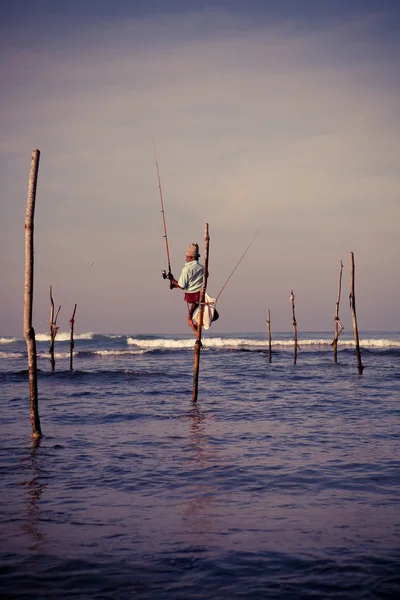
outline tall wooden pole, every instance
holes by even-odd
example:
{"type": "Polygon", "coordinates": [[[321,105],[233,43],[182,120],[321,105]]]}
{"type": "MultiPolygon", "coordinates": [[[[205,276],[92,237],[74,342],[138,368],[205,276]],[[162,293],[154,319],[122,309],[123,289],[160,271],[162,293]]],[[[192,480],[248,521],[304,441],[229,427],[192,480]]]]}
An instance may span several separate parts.
{"type": "Polygon", "coordinates": [[[54,372],[55,370],[55,366],[54,349],[55,339],[59,328],[57,325],[57,320],[58,316],[61,306],[58,307],[56,314],[54,314],[54,302],[52,294],[52,288],[50,285],[49,292],[51,309],[50,312],[50,348],[49,348],[51,367],[51,371],[54,372]]]}
{"type": "Polygon", "coordinates": [[[268,309],[267,328],[268,326],[268,337],[269,357],[269,362],[270,364],[272,360],[272,356],[271,337],[271,328],[270,313],[270,309],[268,309]]]}
{"type": "Polygon", "coordinates": [[[351,267],[351,289],[349,298],[350,300],[350,305],[352,312],[353,327],[356,352],[358,368],[358,373],[361,375],[363,372],[364,367],[363,367],[361,359],[361,355],[359,341],[358,329],[356,312],[355,297],[355,274],[354,253],[350,251],[351,267]]]}
{"type": "Polygon", "coordinates": [[[25,275],[24,298],[24,334],[27,346],[30,399],[30,417],[32,429],[32,438],[39,438],[42,436],[38,406],[37,365],[35,332],[32,326],[33,294],[34,254],[34,217],[40,153],[39,149],[34,149],[32,153],[25,223],[25,275]]]}
{"type": "Polygon", "coordinates": [[[70,320],[70,371],[74,370],[73,369],[73,359],[74,339],[74,326],[75,316],[77,305],[78,304],[75,304],[72,316],[70,320]]]}
{"type": "Polygon", "coordinates": [[[208,224],[206,222],[204,232],[204,243],[205,247],[204,256],[204,271],[203,282],[200,294],[200,304],[199,317],[197,326],[196,339],[194,350],[194,374],[193,379],[192,402],[197,402],[200,359],[201,341],[203,321],[205,296],[207,286],[208,274],[209,250],[209,233],[208,224]]]}
{"type": "Polygon", "coordinates": [[[290,303],[291,301],[292,309],[292,322],[294,334],[294,365],[296,365],[297,361],[297,352],[298,348],[297,333],[297,324],[295,316],[295,305],[294,300],[295,296],[294,295],[293,290],[291,290],[290,303]]]}
{"type": "Polygon", "coordinates": [[[338,288],[338,294],[336,304],[336,308],[334,317],[335,321],[335,326],[334,339],[332,344],[334,351],[334,363],[337,364],[337,349],[339,336],[344,328],[340,321],[339,314],[339,307],[341,295],[342,274],[343,268],[343,264],[340,260],[340,268],[338,288]]]}

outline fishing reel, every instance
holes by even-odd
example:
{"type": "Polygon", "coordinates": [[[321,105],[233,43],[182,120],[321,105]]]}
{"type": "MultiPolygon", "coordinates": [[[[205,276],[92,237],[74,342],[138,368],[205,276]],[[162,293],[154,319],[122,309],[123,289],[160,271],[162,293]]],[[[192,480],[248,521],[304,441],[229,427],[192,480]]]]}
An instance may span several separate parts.
{"type": "Polygon", "coordinates": [[[166,270],[163,270],[162,272],[162,276],[164,280],[167,279],[169,279],[170,285],[170,289],[173,289],[173,277],[171,272],[169,270],[168,274],[166,270]]]}

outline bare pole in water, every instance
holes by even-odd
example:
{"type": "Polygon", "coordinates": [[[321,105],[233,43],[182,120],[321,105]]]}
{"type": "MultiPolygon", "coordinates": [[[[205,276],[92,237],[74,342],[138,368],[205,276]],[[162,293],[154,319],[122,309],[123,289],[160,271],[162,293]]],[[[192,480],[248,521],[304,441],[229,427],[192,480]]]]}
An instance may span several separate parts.
{"type": "Polygon", "coordinates": [[[335,327],[334,338],[332,344],[334,351],[334,363],[337,364],[337,352],[338,340],[341,333],[344,328],[340,321],[339,314],[339,307],[341,295],[341,288],[342,278],[343,264],[340,260],[340,270],[338,288],[338,294],[336,304],[336,309],[334,317],[335,321],[335,327]]]}
{"type": "Polygon", "coordinates": [[[268,331],[268,336],[269,356],[269,363],[271,363],[272,359],[271,337],[271,328],[270,313],[270,309],[268,309],[267,325],[268,331]]]}
{"type": "Polygon", "coordinates": [[[295,296],[294,295],[293,290],[291,290],[290,303],[291,301],[292,309],[292,322],[294,333],[294,365],[296,365],[297,361],[297,352],[298,348],[297,333],[297,324],[295,316],[295,305],[294,300],[295,296]]]}
{"type": "Polygon", "coordinates": [[[59,306],[57,311],[54,316],[54,302],[52,294],[52,288],[50,285],[49,292],[51,309],[50,312],[50,348],[49,348],[51,367],[51,371],[54,372],[55,370],[55,366],[54,349],[55,339],[59,328],[57,325],[57,320],[58,316],[61,306],[59,306]]]}
{"type": "Polygon", "coordinates": [[[27,346],[30,399],[30,418],[32,429],[32,437],[37,439],[42,437],[38,405],[37,366],[36,345],[35,332],[32,326],[33,298],[34,251],[34,217],[40,153],[39,149],[34,149],[32,153],[27,202],[25,221],[25,274],[24,297],[24,334],[27,346]]]}
{"type": "Polygon", "coordinates": [[[199,316],[197,325],[196,340],[194,348],[194,374],[193,379],[192,402],[197,402],[198,390],[198,384],[200,360],[201,343],[204,309],[205,295],[207,286],[208,274],[209,250],[209,234],[208,223],[205,224],[204,235],[205,248],[204,255],[204,271],[202,288],[201,288],[199,301],[200,305],[199,316]]]}
{"type": "Polygon", "coordinates": [[[74,370],[73,369],[73,359],[74,339],[74,328],[75,316],[77,305],[75,303],[71,319],[70,320],[70,371],[74,370]]]}
{"type": "Polygon", "coordinates": [[[359,338],[357,321],[355,299],[355,274],[354,253],[350,251],[351,267],[351,289],[349,297],[350,302],[350,306],[352,310],[353,327],[356,352],[359,376],[363,373],[364,366],[362,365],[359,338]]]}

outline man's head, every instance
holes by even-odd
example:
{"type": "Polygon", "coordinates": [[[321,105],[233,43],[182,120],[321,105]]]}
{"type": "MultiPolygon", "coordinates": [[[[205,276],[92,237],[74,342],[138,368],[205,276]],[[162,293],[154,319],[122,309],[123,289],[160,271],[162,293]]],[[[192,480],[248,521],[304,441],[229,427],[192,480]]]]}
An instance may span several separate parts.
{"type": "Polygon", "coordinates": [[[197,260],[200,256],[199,251],[199,247],[197,243],[192,243],[191,245],[186,252],[186,261],[197,260]]]}

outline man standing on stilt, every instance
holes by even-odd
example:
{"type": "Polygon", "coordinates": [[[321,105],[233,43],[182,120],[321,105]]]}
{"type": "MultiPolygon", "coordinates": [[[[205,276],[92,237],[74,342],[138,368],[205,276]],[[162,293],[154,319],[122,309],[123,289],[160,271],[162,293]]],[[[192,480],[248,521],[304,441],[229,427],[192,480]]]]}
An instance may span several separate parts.
{"type": "Polygon", "coordinates": [[[195,333],[197,330],[197,325],[194,324],[192,318],[194,312],[199,305],[200,297],[200,292],[203,282],[204,266],[200,264],[198,260],[200,256],[199,251],[199,247],[197,243],[192,243],[186,252],[186,260],[180,276],[178,282],[171,273],[168,277],[173,288],[179,288],[185,290],[185,296],[184,298],[187,304],[188,312],[187,322],[195,333]]]}

